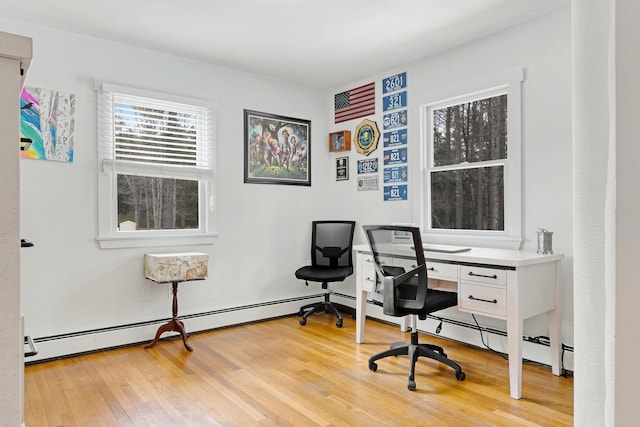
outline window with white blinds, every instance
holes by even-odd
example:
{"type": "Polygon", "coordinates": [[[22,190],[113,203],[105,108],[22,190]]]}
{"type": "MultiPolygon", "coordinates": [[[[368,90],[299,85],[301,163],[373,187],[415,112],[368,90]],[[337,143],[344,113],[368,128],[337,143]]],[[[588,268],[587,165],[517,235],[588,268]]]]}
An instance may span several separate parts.
{"type": "Polygon", "coordinates": [[[99,188],[101,205],[100,214],[100,242],[107,242],[117,239],[134,239],[202,235],[209,235],[213,213],[214,144],[213,139],[213,114],[206,104],[165,95],[103,83],[98,89],[98,113],[99,165],[102,171],[99,188]]]}

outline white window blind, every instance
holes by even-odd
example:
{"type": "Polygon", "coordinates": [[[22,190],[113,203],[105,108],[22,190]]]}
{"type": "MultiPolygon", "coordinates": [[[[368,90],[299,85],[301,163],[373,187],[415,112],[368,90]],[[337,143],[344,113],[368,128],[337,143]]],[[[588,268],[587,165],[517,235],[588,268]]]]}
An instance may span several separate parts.
{"type": "Polygon", "coordinates": [[[188,179],[211,180],[214,161],[213,148],[210,142],[211,115],[207,107],[117,92],[103,91],[99,93],[99,118],[105,125],[101,128],[108,133],[100,138],[103,143],[103,170],[111,172],[188,179]]]}

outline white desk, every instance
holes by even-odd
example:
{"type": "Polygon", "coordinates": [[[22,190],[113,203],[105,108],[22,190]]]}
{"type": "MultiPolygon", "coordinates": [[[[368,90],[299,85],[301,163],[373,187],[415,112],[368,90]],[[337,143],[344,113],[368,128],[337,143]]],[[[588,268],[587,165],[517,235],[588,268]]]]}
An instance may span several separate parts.
{"type": "MultiPolygon", "coordinates": [[[[469,252],[453,253],[431,252],[425,251],[429,279],[437,279],[436,286],[449,283],[458,291],[458,309],[465,312],[506,320],[509,363],[510,387],[511,397],[521,399],[522,383],[522,361],[523,323],[525,319],[544,313],[548,313],[552,374],[560,375],[561,352],[559,292],[560,288],[559,269],[562,254],[543,255],[531,252],[481,248],[471,248],[469,252]]],[[[375,272],[369,245],[354,245],[356,264],[356,343],[363,343],[368,291],[373,291],[375,284],[375,272]]],[[[409,244],[392,244],[385,253],[385,263],[392,265],[410,266],[416,255],[409,244]]]]}

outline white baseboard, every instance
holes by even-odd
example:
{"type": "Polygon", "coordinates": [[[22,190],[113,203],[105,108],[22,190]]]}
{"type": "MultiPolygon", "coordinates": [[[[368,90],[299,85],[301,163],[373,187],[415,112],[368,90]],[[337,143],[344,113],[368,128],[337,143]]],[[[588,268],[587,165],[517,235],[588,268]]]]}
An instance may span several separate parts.
{"type": "MultiPolygon", "coordinates": [[[[25,359],[26,363],[30,363],[139,343],[147,343],[152,341],[158,328],[163,322],[148,324],[116,327],[103,330],[63,335],[56,337],[35,339],[39,354],[25,359]]],[[[233,308],[195,315],[179,316],[184,323],[187,333],[192,333],[298,313],[301,306],[317,299],[300,299],[277,301],[266,304],[257,304],[253,306],[233,308]]],[[[480,337],[480,332],[474,328],[445,322],[441,332],[438,336],[466,343],[481,348],[485,348],[480,337]]],[[[549,347],[525,341],[523,345],[523,358],[546,365],[551,364],[549,347]]],[[[488,332],[483,332],[485,343],[495,350],[502,353],[507,353],[507,343],[506,336],[488,332]]],[[[384,315],[380,306],[369,303],[367,307],[367,316],[400,326],[399,318],[384,315]]],[[[434,318],[418,322],[418,330],[433,335],[438,323],[434,318]]],[[[356,301],[351,297],[334,294],[331,301],[353,307],[356,301]]],[[[564,352],[564,368],[573,371],[573,352],[564,352]]],[[[163,334],[163,338],[178,334],[174,332],[163,334]]]]}
{"type": "MultiPolygon", "coordinates": [[[[163,322],[133,326],[113,327],[108,329],[88,332],[62,335],[48,338],[35,338],[36,346],[38,351],[37,355],[26,358],[25,362],[30,363],[64,357],[68,356],[139,343],[148,343],[152,341],[158,328],[163,322]]],[[[214,312],[208,314],[179,316],[180,320],[185,324],[187,334],[288,315],[298,312],[300,306],[311,301],[306,299],[300,299],[247,307],[242,307],[214,312]]],[[[174,332],[168,332],[162,335],[162,339],[178,334],[174,332]]]]}

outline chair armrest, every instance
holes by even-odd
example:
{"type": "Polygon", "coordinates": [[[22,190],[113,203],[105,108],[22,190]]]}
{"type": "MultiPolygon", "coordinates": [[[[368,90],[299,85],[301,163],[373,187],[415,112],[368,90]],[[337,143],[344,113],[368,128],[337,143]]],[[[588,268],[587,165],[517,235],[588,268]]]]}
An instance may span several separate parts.
{"type": "Polygon", "coordinates": [[[396,287],[406,282],[414,276],[419,275],[423,272],[426,272],[426,265],[423,264],[411,270],[404,273],[393,278],[393,286],[396,287]]]}
{"type": "Polygon", "coordinates": [[[423,264],[411,270],[403,273],[397,276],[385,276],[383,282],[384,286],[383,293],[383,310],[384,314],[393,315],[397,315],[398,301],[398,293],[396,292],[396,288],[401,285],[406,284],[411,279],[417,276],[419,277],[417,287],[417,300],[424,299],[426,292],[426,284],[424,287],[424,293],[419,285],[420,277],[424,275],[424,279],[426,282],[426,265],[423,264]]]}

